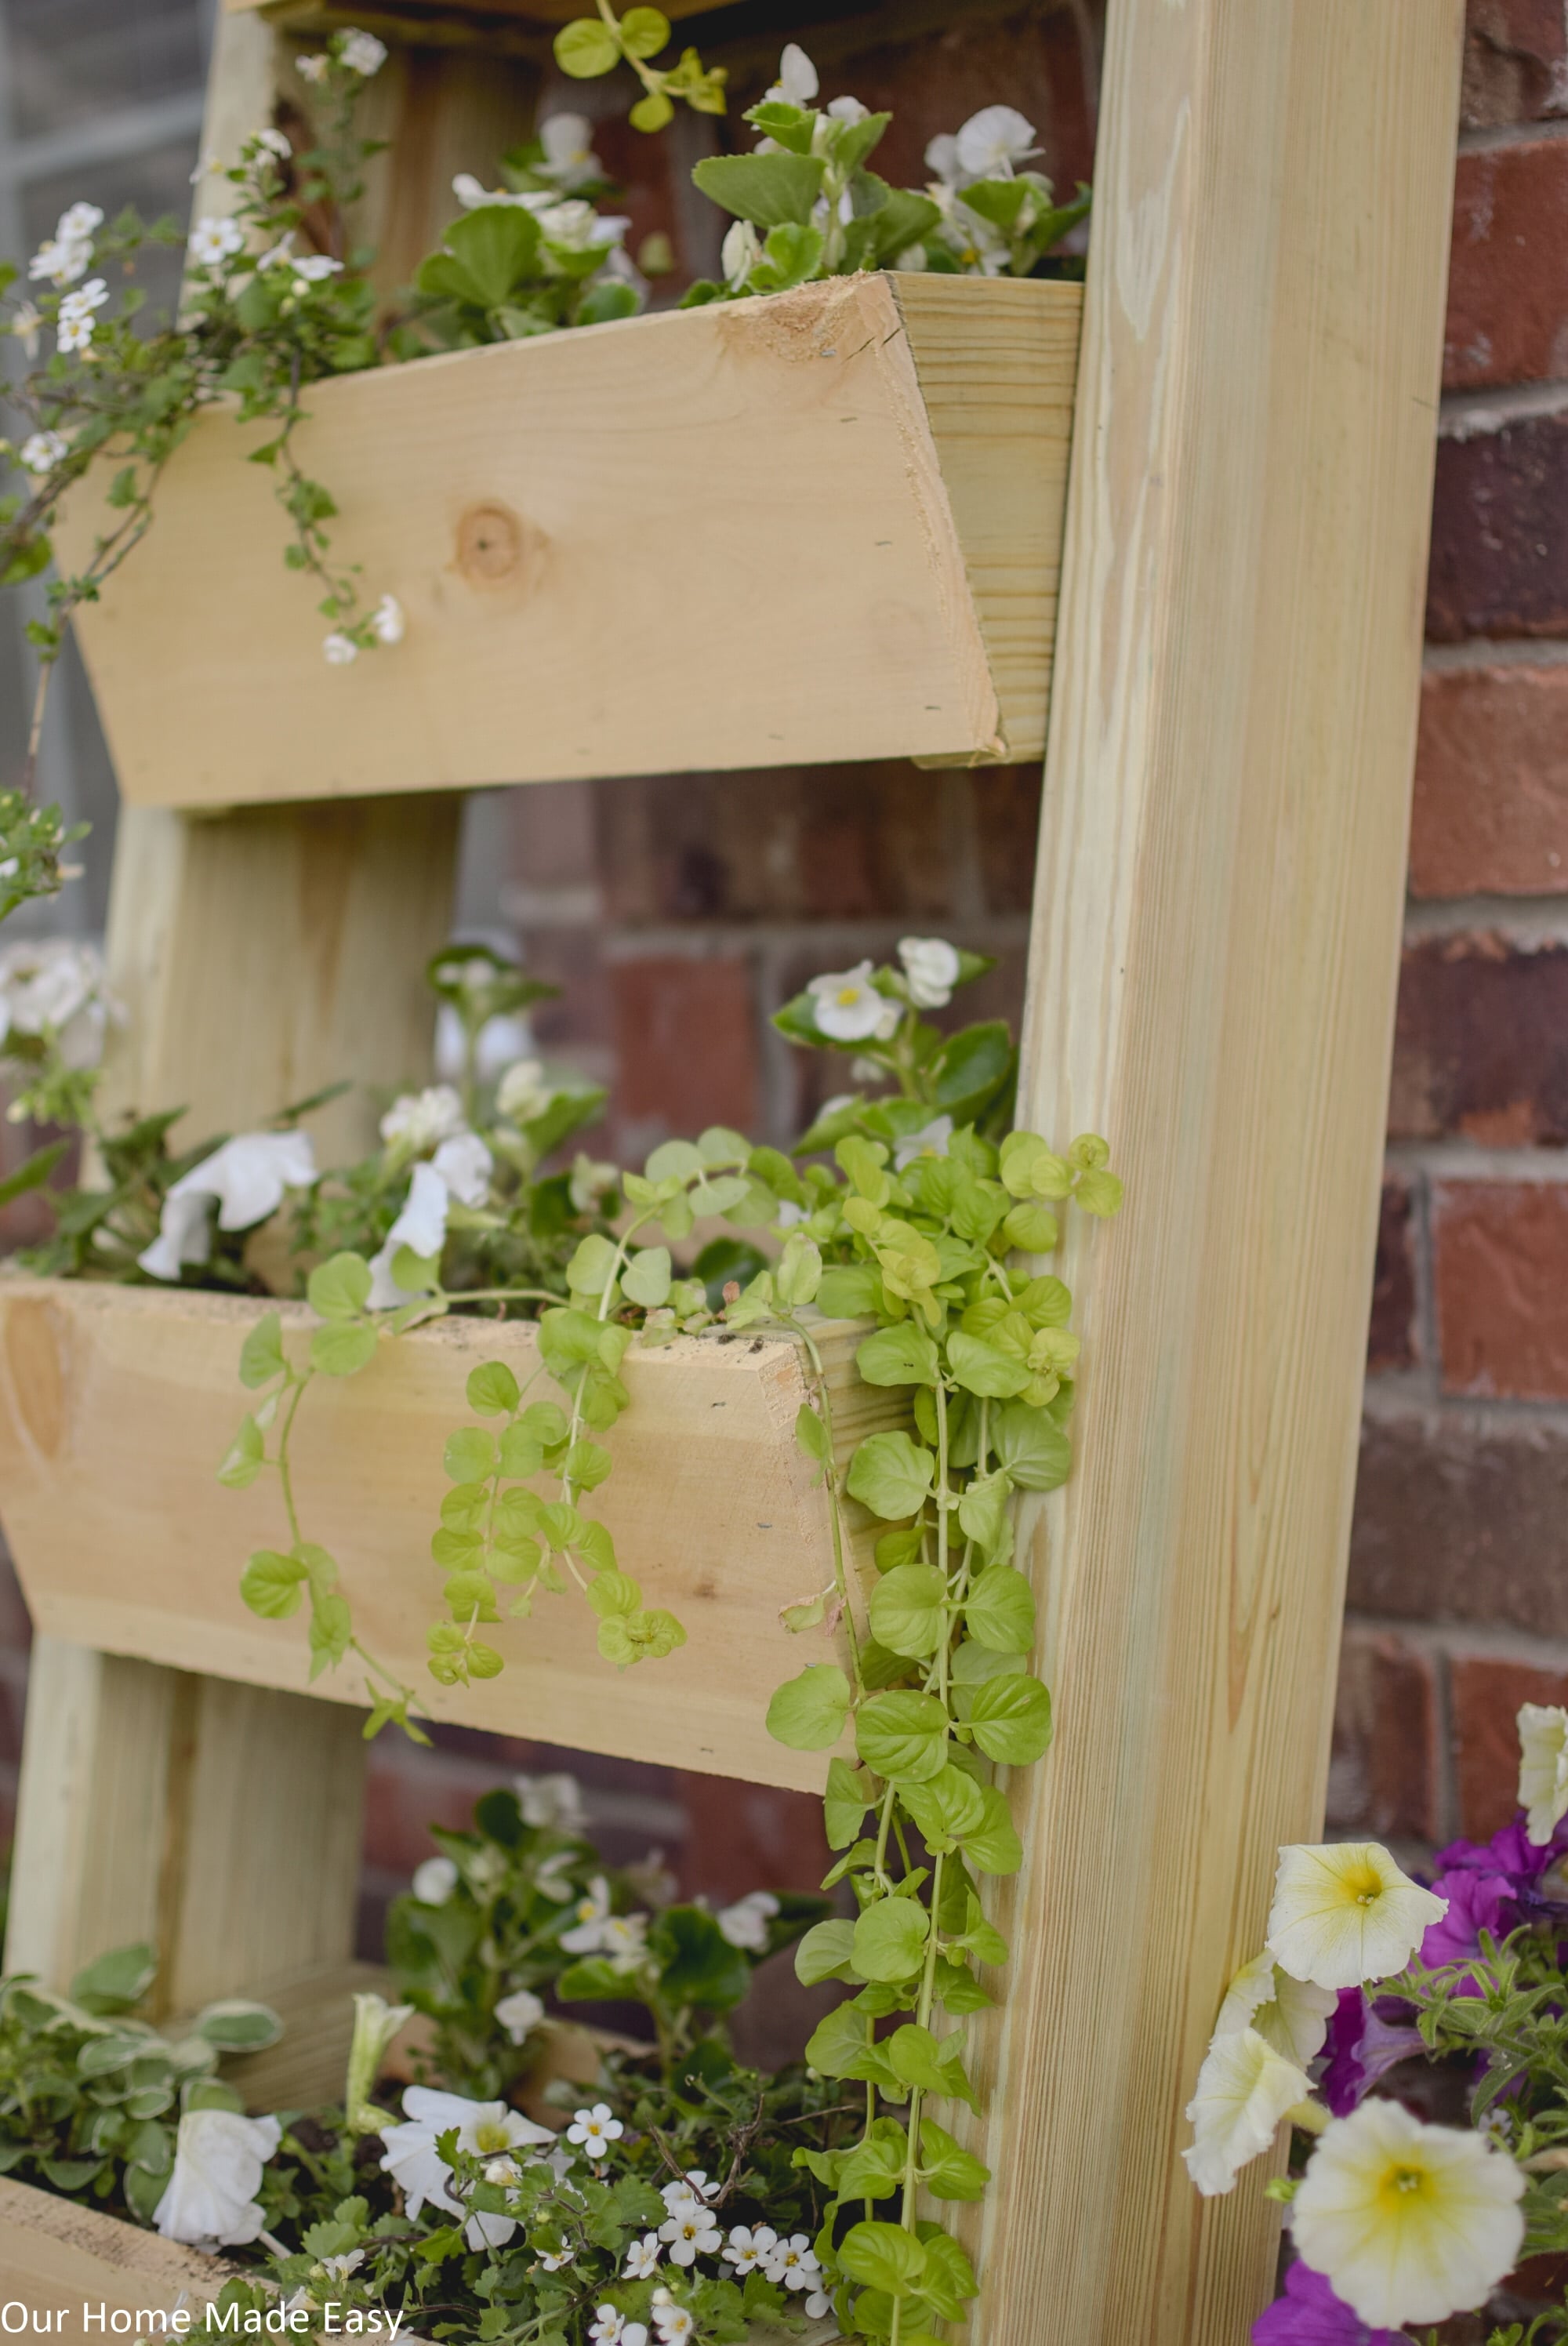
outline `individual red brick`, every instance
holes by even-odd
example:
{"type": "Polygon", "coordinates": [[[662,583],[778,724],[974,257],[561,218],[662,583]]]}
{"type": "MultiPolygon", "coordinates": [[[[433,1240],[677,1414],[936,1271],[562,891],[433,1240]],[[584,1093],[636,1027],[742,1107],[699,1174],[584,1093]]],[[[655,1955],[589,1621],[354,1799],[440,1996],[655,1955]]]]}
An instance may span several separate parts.
{"type": "Polygon", "coordinates": [[[1385,1180],[1380,1203],[1368,1354],[1368,1371],[1374,1372],[1406,1369],[1415,1365],[1418,1356],[1415,1323],[1416,1301],[1411,1221],[1411,1198],[1408,1183],[1397,1177],[1385,1180]]]}
{"type": "Polygon", "coordinates": [[[986,906],[992,913],[1028,913],[1032,908],[1043,770],[1038,764],[973,770],[967,777],[986,906]]]}
{"type": "Polygon", "coordinates": [[[1460,1411],[1413,1411],[1394,1416],[1370,1415],[1363,1427],[1350,1553],[1348,1602],[1352,1611],[1394,1618],[1496,1625],[1542,1636],[1568,1637],[1568,1575],[1563,1571],[1564,1525],[1568,1520],[1568,1436],[1523,1415],[1511,1424],[1481,1423],[1460,1411]]]}
{"type": "Polygon", "coordinates": [[[1461,121],[1465,128],[1496,128],[1568,113],[1568,31],[1563,0],[1469,0],[1461,89],[1461,121]]]}
{"type": "Polygon", "coordinates": [[[1521,1703],[1568,1704],[1568,1678],[1520,1661],[1489,1655],[1455,1656],[1450,1665],[1452,1728],[1461,1831],[1471,1838],[1483,1839],[1511,1820],[1517,1806],[1519,1752],[1516,1717],[1521,1703]]]}
{"type": "Polygon", "coordinates": [[[1451,390],[1529,383],[1568,374],[1568,141],[1551,138],[1460,155],[1457,169],[1444,356],[1444,382],[1451,390]]]}
{"type": "Polygon", "coordinates": [[[1568,1142],[1568,948],[1553,944],[1526,950],[1492,932],[1467,932],[1417,943],[1404,953],[1398,1004],[1389,1124],[1390,1136],[1400,1140],[1464,1137],[1492,1148],[1568,1142]]]}
{"type": "Polygon", "coordinates": [[[1442,1382],[1445,1392],[1534,1399],[1568,1398],[1568,1183],[1437,1182],[1432,1198],[1434,1274],[1442,1382]]]}
{"type": "Polygon", "coordinates": [[[750,1131],[759,1122],[758,1037],[750,965],[741,956],[661,956],[619,961],[610,970],[617,1070],[613,1110],[623,1122],[636,1124],[639,1136],[657,1126],[664,1133],[693,1135],[715,1122],[750,1131]]]}
{"type": "Polygon", "coordinates": [[[677,1867],[683,1893],[727,1903],[756,1889],[815,1892],[832,1861],[826,1841],[820,1798],[703,1773],[685,1772],[676,1775],[677,1794],[687,1817],[687,1832],[677,1867]]]}
{"type": "Polygon", "coordinates": [[[1427,635],[1436,642],[1499,636],[1555,637],[1568,633],[1568,415],[1559,413],[1515,418],[1492,428],[1441,440],[1438,449],[1427,609],[1427,635]]]}
{"type": "Polygon", "coordinates": [[[1417,752],[1410,875],[1412,892],[1422,899],[1478,894],[1550,894],[1568,892],[1568,664],[1519,664],[1425,673],[1417,752]]]}
{"type": "Polygon", "coordinates": [[[1341,1647],[1329,1790],[1329,1821],[1337,1828],[1431,1839],[1440,1831],[1439,1698],[1432,1659],[1394,1633],[1369,1630],[1348,1620],[1341,1647]]]}

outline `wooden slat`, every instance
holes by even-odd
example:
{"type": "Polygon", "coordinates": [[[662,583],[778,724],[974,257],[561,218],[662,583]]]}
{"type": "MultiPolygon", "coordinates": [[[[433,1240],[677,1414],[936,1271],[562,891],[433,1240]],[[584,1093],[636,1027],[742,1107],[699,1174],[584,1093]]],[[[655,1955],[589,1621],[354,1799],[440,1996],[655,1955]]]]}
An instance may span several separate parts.
{"type": "MultiPolygon", "coordinates": [[[[371,0],[368,7],[356,5],[356,0],[225,0],[229,13],[264,15],[266,21],[290,32],[321,34],[351,26],[364,26],[394,42],[439,44],[494,43],[514,27],[555,27],[583,14],[582,0],[371,0]]],[[[662,14],[674,21],[712,11],[719,0],[664,0],[662,14]]]]}
{"type": "MultiPolygon", "coordinates": [[[[759,301],[643,319],[428,359],[313,387],[298,452],[340,504],[334,541],[372,592],[394,591],[409,614],[406,641],[342,669],[326,666],[315,599],[284,566],[269,470],[239,461],[260,433],[214,413],[198,423],[160,487],[158,525],[108,595],[77,622],[123,792],[133,803],[192,806],[675,770],[998,751],[999,704],[982,635],[992,632],[1017,756],[1039,747],[1046,680],[1052,476],[1062,474],[1081,294],[1075,286],[965,281],[952,303],[913,291],[920,366],[901,326],[893,279],[868,275],[759,301]],[[954,448],[958,527],[919,389],[919,372],[933,383],[943,438],[954,448]],[[1014,346],[1042,359],[1041,391],[1024,399],[1014,346]],[[1031,647],[1015,622],[1020,611],[1043,627],[1031,647]]],[[[96,525],[84,500],[64,533],[67,549],[96,525]]]]}
{"type": "MultiPolygon", "coordinates": [[[[524,1381],[538,1367],[535,1331],[466,1319],[411,1333],[352,1381],[321,1381],[301,1409],[295,1445],[299,1501],[307,1532],[337,1557],[364,1643],[419,1691],[432,1717],[624,1757],[806,1789],[823,1783],[827,1756],[790,1752],[767,1736],[763,1714],[775,1684],[832,1650],[824,1630],[792,1638],[778,1612],[832,1581],[827,1505],[792,1438],[804,1387],[796,1349],[786,1341],[692,1341],[629,1353],[623,1372],[633,1403],[607,1440],[617,1464],[595,1503],[650,1605],[667,1606],[685,1624],[687,1646],[619,1674],[597,1656],[594,1617],[580,1597],[540,1597],[533,1618],[485,1631],[508,1659],[502,1677],[464,1688],[439,1688],[426,1671],[425,1629],[441,1614],[441,1573],[428,1553],[445,1487],[441,1457],[446,1434],[470,1419],[463,1383],[476,1362],[502,1357],[524,1381]]],[[[36,1625],[46,1634],[223,1678],[306,1691],[308,1656],[301,1620],[262,1622],[242,1606],[236,1584],[247,1553],[286,1537],[272,1477],[235,1494],[214,1480],[246,1401],[236,1370],[240,1339],[260,1306],[209,1295],[19,1280],[0,1284],[0,1513],[36,1625]]],[[[852,1382],[852,1329],[830,1339],[840,1452],[875,1423],[894,1422],[897,1397],[852,1382]]],[[[337,1704],[363,1702],[363,1677],[346,1668],[308,1688],[337,1704]]],[[[300,1330],[311,1315],[289,1305],[285,1325],[300,1330]]]]}
{"type": "Polygon", "coordinates": [[[1226,1980],[1261,1944],[1277,1845],[1319,1832],[1352,1490],[1390,1041],[1417,696],[1462,10],[1457,0],[1371,8],[1361,0],[1120,0],[1111,15],[1019,1115],[1051,1135],[1105,1131],[1130,1187],[1124,1218],[1074,1241],[1065,1265],[1086,1333],[1075,1476],[1041,1508],[1033,1542],[1059,1731],[1051,1757],[1016,1787],[1026,1866],[997,1908],[1014,1955],[981,2038],[997,2185],[985,2211],[979,2337],[995,2346],[1240,2346],[1271,2285],[1278,2218],[1256,2167],[1231,2197],[1200,2203],[1180,2163],[1182,2112],[1226,1980]]]}
{"type": "Polygon", "coordinates": [[[38,2316],[35,2331],[84,2345],[108,2333],[97,2320],[100,2306],[110,2315],[171,2311],[181,2300],[194,2311],[215,2300],[232,2269],[222,2259],[199,2254],[90,2207],[0,2177],[0,2282],[5,2300],[38,2316]],[[84,2307],[90,2307],[95,2320],[89,2331],[82,2320],[84,2307]],[[46,2326],[45,2314],[60,2317],[46,2326]]]}

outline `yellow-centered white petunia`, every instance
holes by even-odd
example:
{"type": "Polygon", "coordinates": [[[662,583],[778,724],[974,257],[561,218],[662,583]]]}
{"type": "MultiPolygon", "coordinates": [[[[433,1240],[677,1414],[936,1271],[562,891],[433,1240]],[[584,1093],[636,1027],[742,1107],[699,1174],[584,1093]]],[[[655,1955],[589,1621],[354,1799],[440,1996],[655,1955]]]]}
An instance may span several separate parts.
{"type": "Polygon", "coordinates": [[[1185,2113],[1194,2127],[1194,2143],[1182,2154],[1195,2185],[1207,2197],[1229,2192],[1241,2168],[1269,2148],[1286,2115],[1310,2098],[1310,2083],[1301,2067],[1285,2058],[1252,2027],[1242,2027],[1214,2037],[1198,2076],[1195,2096],[1185,2113]]]}
{"type": "Polygon", "coordinates": [[[1281,1848],[1266,1944],[1279,1966],[1294,1979],[1335,1990],[1390,1977],[1404,1968],[1428,1928],[1446,1913],[1448,1902],[1410,1881],[1382,1846],[1371,1842],[1288,1846],[1281,1848]]]}
{"type": "Polygon", "coordinates": [[[1523,2238],[1523,2176],[1512,2159],[1478,2133],[1421,2124],[1399,2104],[1373,2098],[1346,2118],[1330,2122],[1319,2140],[1293,2203],[1291,2223],[1297,2249],[1308,2266],[1327,2277],[1335,2291],[1367,2325],[1379,2330],[1444,2320],[1451,2312],[1480,2307],[1516,2262],[1523,2238]]]}
{"type": "Polygon", "coordinates": [[[1244,1966],[1233,1979],[1221,2005],[1214,2033],[1216,2038],[1250,2026],[1284,2057],[1304,2067],[1322,2048],[1337,1999],[1336,1993],[1291,1977],[1267,1951],[1244,1966]]]}
{"type": "Polygon", "coordinates": [[[1527,1812],[1526,1831],[1532,1843],[1544,1844],[1568,1810],[1568,1709],[1524,1703],[1516,1716],[1521,1750],[1518,1800],[1527,1812]]]}

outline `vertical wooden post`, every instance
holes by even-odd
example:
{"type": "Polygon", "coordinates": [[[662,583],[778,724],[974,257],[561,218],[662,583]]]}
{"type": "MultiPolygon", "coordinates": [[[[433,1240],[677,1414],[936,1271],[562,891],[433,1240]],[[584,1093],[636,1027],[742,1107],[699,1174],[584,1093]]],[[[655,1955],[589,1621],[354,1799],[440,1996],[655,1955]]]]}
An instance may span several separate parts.
{"type": "Polygon", "coordinates": [[[1050,1136],[1104,1131],[1130,1185],[1123,1219],[1074,1242],[1066,1274],[1079,1292],[1086,1368],[1075,1476],[1032,1527],[1057,1747],[1016,1794],[1027,1860],[999,1919],[1014,1949],[1002,2005],[980,2037],[996,2188],[983,2222],[980,2335],[992,2346],[1239,2346],[1268,2293],[1277,2224],[1256,2168],[1231,2198],[1200,2204],[1180,2163],[1184,2106],[1227,1975],[1261,1945],[1277,1843],[1319,1834],[1351,1500],[1394,994],[1419,668],[1462,10],[1459,0],[1112,0],[1019,1114],[1050,1136]]]}

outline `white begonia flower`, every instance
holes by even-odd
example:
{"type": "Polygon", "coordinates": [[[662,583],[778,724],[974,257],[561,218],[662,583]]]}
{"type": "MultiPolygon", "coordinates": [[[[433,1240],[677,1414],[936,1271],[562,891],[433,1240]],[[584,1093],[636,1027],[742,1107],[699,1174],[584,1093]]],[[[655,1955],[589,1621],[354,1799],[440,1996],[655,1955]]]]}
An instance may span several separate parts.
{"type": "MultiPolygon", "coordinates": [[[[408,2215],[415,2219],[426,2199],[451,2214],[463,2214],[463,2205],[449,2189],[450,2171],[435,2149],[439,2136],[455,2127],[458,2149],[481,2157],[498,2157],[519,2147],[554,2147],[555,2135],[500,2101],[481,2103],[427,2088],[409,2086],[402,2100],[408,2122],[382,2128],[385,2155],[380,2164],[403,2192],[408,2215]]],[[[490,2214],[470,2215],[465,2229],[469,2245],[475,2249],[506,2245],[516,2227],[514,2218],[490,2214]]]]}
{"type": "Polygon", "coordinates": [[[723,2250],[723,2259],[734,2266],[738,2280],[753,2270],[763,2269],[779,2246],[779,2236],[771,2228],[765,2226],[751,2228],[740,2226],[731,2229],[728,2243],[723,2250]]]}
{"type": "Polygon", "coordinates": [[[61,240],[56,238],[44,241],[28,262],[28,279],[34,281],[46,280],[57,287],[70,284],[84,275],[94,255],[91,242],[78,240],[61,240]]]}
{"type": "Polygon", "coordinates": [[[899,1006],[878,991],[871,983],[872,963],[867,958],[847,972],[823,974],[810,980],[806,990],[813,996],[813,1015],[818,1029],[831,1039],[845,1042],[890,1038],[898,1025],[899,1006]]]}
{"type": "Polygon", "coordinates": [[[52,472],[69,453],[69,443],[62,434],[52,428],[32,433],[17,451],[22,466],[39,476],[52,472]]]}
{"type": "Polygon", "coordinates": [[[581,2147],[588,2157],[596,2163],[607,2157],[611,2147],[624,2133],[624,2124],[614,2116],[609,2106],[602,2102],[590,2107],[578,2108],[574,2114],[574,2120],[565,2132],[565,2141],[581,2147]]]}
{"type": "Polygon", "coordinates": [[[204,216],[197,220],[190,231],[188,249],[190,259],[200,266],[218,267],[242,250],[245,242],[244,231],[238,221],[228,216],[204,216]]]}
{"type": "Polygon", "coordinates": [[[1557,1706],[1540,1706],[1527,1702],[1521,1706],[1516,1718],[1521,1749],[1518,1800],[1527,1811],[1526,1829],[1528,1839],[1537,1846],[1549,1841],[1557,1824],[1568,1811],[1568,1711],[1557,1706]]]}
{"type": "Polygon", "coordinates": [[[579,199],[567,199],[553,203],[537,214],[544,235],[570,251],[581,253],[618,245],[631,224],[629,216],[598,214],[591,204],[579,199]]]}
{"type": "Polygon", "coordinates": [[[450,1856],[439,1855],[425,1859],[415,1870],[412,1882],[412,1895],[423,1903],[433,1906],[444,1904],[458,1885],[459,1869],[450,1856]]]}
{"type": "Polygon", "coordinates": [[[359,648],[351,637],[340,630],[332,630],[323,639],[322,647],[323,656],[330,666],[346,666],[357,659],[359,648]]]}
{"type": "Polygon", "coordinates": [[[904,967],[911,1001],[921,1010],[946,1007],[959,976],[962,960],[956,948],[943,939],[909,936],[899,941],[898,952],[904,967]]]}
{"type": "Polygon", "coordinates": [[[755,226],[749,221],[737,219],[727,230],[721,245],[720,264],[727,284],[734,290],[744,286],[751,271],[763,259],[763,246],[755,226]]]}
{"type": "Polygon", "coordinates": [[[1251,2026],[1284,2057],[1303,2068],[1323,2048],[1328,2025],[1338,2001],[1336,1992],[1292,1978],[1266,1951],[1242,1968],[1229,1984],[1216,2023],[1215,2038],[1251,2026]]]}
{"type": "Polygon", "coordinates": [[[542,1999],[530,1989],[518,1989],[498,2001],[494,2008],[494,2015],[513,2045],[520,2046],[545,2018],[545,2008],[542,1999]]]}
{"type": "Polygon", "coordinates": [[[1038,152],[1035,128],[1017,110],[1003,104],[983,108],[960,127],[954,144],[959,165],[973,178],[1013,178],[1015,167],[1038,152]]]}
{"type": "Polygon", "coordinates": [[[268,153],[281,160],[289,158],[293,151],[290,139],[281,130],[272,127],[266,127],[254,134],[255,144],[268,153]]]}
{"type": "Polygon", "coordinates": [[[56,236],[61,242],[74,242],[90,240],[106,217],[103,209],[88,202],[78,201],[66,209],[58,219],[56,236]]]}
{"type": "Polygon", "coordinates": [[[956,135],[945,133],[934,137],[928,144],[924,152],[924,162],[942,186],[952,190],[960,186],[964,177],[963,168],[959,158],[956,135]]]}
{"type": "Polygon", "coordinates": [[[309,1188],[318,1178],[311,1139],[300,1131],[238,1135],[171,1185],[163,1202],[158,1237],[137,1257],[139,1266],[152,1277],[177,1283],[184,1264],[206,1262],[210,1253],[209,1207],[217,1202],[219,1229],[230,1232],[249,1229],[277,1211],[289,1189],[309,1188]]]}
{"type": "Polygon", "coordinates": [[[1526,2178],[1512,2160],[1479,2133],[1422,2124],[1397,2103],[1370,2097],[1348,2117],[1331,2121],[1319,2137],[1293,2202],[1290,2219],[1295,2244],[1306,2265],[1327,2277],[1335,2291],[1369,2327],[1386,2330],[1444,2320],[1451,2312],[1478,2309],[1517,2261],[1525,2230],[1521,2201],[1526,2178]]]}
{"type": "Polygon", "coordinates": [[[601,1931],[601,1948],[612,1969],[626,1976],[641,1969],[647,1956],[647,1916],[640,1912],[626,1916],[611,1916],[603,1923],[601,1931]]]}
{"type": "Polygon", "coordinates": [[[820,80],[817,69],[808,55],[797,43],[789,42],[784,48],[780,57],[779,80],[765,92],[768,102],[784,102],[799,108],[809,108],[819,94],[820,80]]]}
{"type": "Polygon", "coordinates": [[[325,254],[312,254],[292,260],[291,265],[296,281],[296,289],[322,281],[343,270],[344,263],[325,254]]]}
{"type": "Polygon", "coordinates": [[[597,1952],[602,1943],[603,1925],[611,1914],[611,1895],[606,1876],[596,1875],[591,1878],[587,1892],[579,1900],[575,1911],[575,1920],[571,1929],[563,1934],[559,1943],[566,1952],[582,1954],[597,1952]]]}
{"type": "Polygon", "coordinates": [[[895,1171],[901,1171],[921,1157],[947,1157],[952,1135],[953,1120],[951,1116],[943,1115],[933,1119],[917,1131],[908,1135],[895,1144],[893,1162],[895,1171]]]}
{"type": "Polygon", "coordinates": [[[659,2229],[659,2237],[667,2246],[671,2262],[681,2267],[691,2267],[698,2255],[718,2254],[722,2246],[722,2235],[712,2211],[696,2200],[680,2203],[659,2229]]]}
{"type": "Polygon", "coordinates": [[[871,110],[854,96],[846,95],[830,101],[825,110],[829,118],[839,123],[855,124],[866,119],[871,110]]]}
{"type": "Polygon", "coordinates": [[[21,942],[0,950],[0,1045],[11,1033],[36,1037],[51,1032],[63,1062],[75,1070],[97,1064],[108,1022],[124,1016],[119,1005],[106,989],[101,958],[94,948],[64,938],[32,943],[21,942]]]}
{"type": "Polygon", "coordinates": [[[572,1851],[563,1851],[553,1854],[538,1867],[535,1876],[535,1885],[540,1892],[558,1903],[565,1903],[574,1896],[574,1886],[565,1876],[574,1861],[572,1851]]]}
{"type": "Polygon", "coordinates": [[[1347,1843],[1281,1847],[1266,1943],[1267,1949],[1291,1977],[1335,1990],[1390,1977],[1405,1967],[1429,1926],[1447,1913],[1448,1902],[1411,1882],[1380,1844],[1347,1843]]]}
{"type": "Polygon", "coordinates": [[[1254,2028],[1243,2027],[1214,2037],[1198,2076],[1195,2095],[1185,2113],[1194,2127],[1194,2143],[1181,2154],[1196,2186],[1205,2197],[1229,2193],[1241,2168],[1268,2149],[1288,2112],[1310,2099],[1311,2086],[1302,2068],[1283,2057],[1254,2028]]]}
{"type": "Polygon", "coordinates": [[[476,177],[469,173],[458,173],[452,181],[453,192],[462,208],[470,210],[494,205],[525,209],[536,215],[550,208],[558,199],[553,191],[545,190],[514,191],[504,189],[487,189],[476,177]]]}
{"type": "Polygon", "coordinates": [[[309,84],[319,84],[324,80],[329,70],[330,59],[326,51],[299,55],[294,61],[296,72],[309,84]]]}
{"type": "Polygon", "coordinates": [[[779,2241],[766,2264],[767,2278],[776,2285],[781,2283],[794,2292],[815,2287],[820,2271],[819,2260],[811,2247],[809,2236],[802,2232],[779,2241]]]}
{"type": "Polygon", "coordinates": [[[401,1094],[380,1118],[379,1130],[382,1140],[389,1147],[402,1146],[412,1154],[420,1154],[467,1129],[461,1096],[453,1086],[443,1084],[425,1087],[418,1093],[401,1094]]]}
{"type": "Polygon", "coordinates": [[[354,28],[345,35],[340,48],[340,61],[348,69],[366,78],[372,76],[384,62],[388,54],[386,45],[372,33],[354,28]]]}
{"type": "MultiPolygon", "coordinates": [[[[587,1822],[582,1787],[575,1776],[564,1770],[534,1777],[520,1773],[512,1780],[524,1821],[532,1828],[554,1830],[569,1833],[579,1833],[587,1822]]],[[[558,1865],[570,1862],[570,1852],[559,1852],[545,1863],[558,1865]]]]}
{"type": "Polygon", "coordinates": [[[716,1918],[720,1932],[728,1943],[741,1950],[759,1953],[765,1951],[768,1944],[769,1921],[779,1912],[779,1901],[773,1892],[759,1890],[748,1894],[718,1912],[716,1918]]]}
{"type": "Polygon", "coordinates": [[[264,2228],[264,2211],[256,2198],[265,2165],[278,2148],[282,2129],[277,2117],[249,2118],[227,2110],[202,2109],[187,2112],[179,2120],[173,2172],[152,2218],[157,2230],[167,2239],[209,2250],[254,2242],[264,2228]]]}
{"type": "Polygon", "coordinates": [[[371,617],[371,627],[378,641],[385,646],[394,646],[402,640],[406,631],[406,617],[402,607],[395,597],[388,593],[382,595],[371,617]]]}
{"type": "Polygon", "coordinates": [[[661,2247],[657,2232],[649,2231],[633,2243],[627,2251],[623,2271],[625,2278],[636,2280],[648,2279],[659,2268],[661,2247]]]}
{"type": "Polygon", "coordinates": [[[546,1080],[541,1061],[526,1057],[514,1061],[501,1076],[496,1094],[496,1112],[514,1125],[525,1125],[543,1114],[555,1096],[555,1088],[546,1080]]]}

